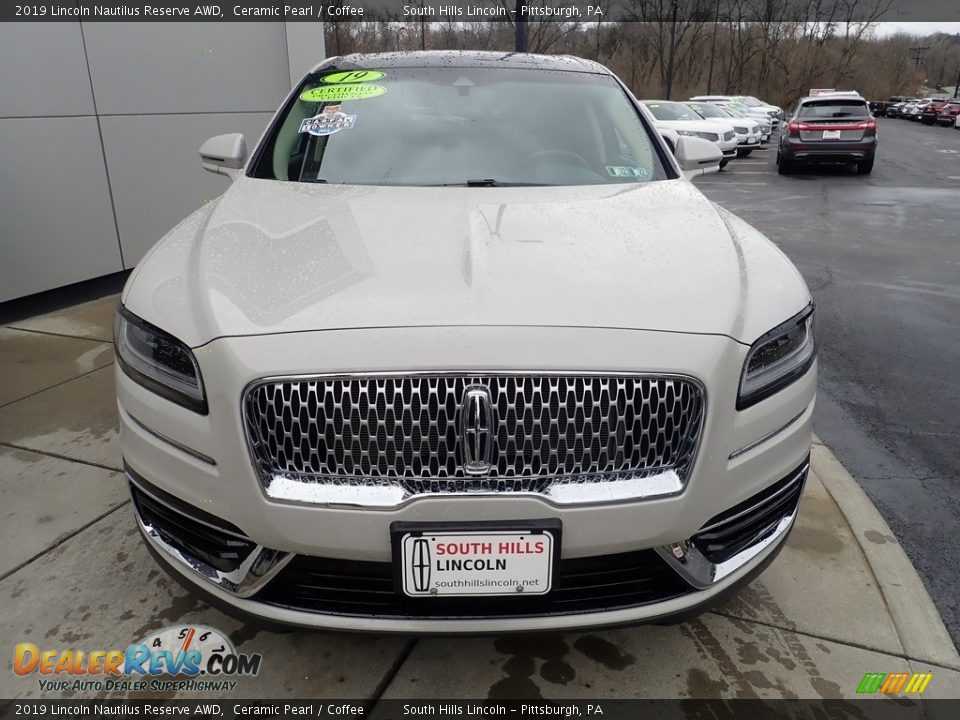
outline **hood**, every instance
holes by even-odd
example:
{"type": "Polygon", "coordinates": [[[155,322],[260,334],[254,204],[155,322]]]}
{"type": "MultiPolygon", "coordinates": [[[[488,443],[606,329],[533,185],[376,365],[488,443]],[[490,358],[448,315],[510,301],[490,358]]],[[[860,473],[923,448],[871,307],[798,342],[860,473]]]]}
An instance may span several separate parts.
{"type": "Polygon", "coordinates": [[[597,186],[508,188],[424,188],[322,185],[241,178],[218,200],[182,222],[138,265],[125,290],[123,302],[131,311],[195,347],[218,337],[349,328],[472,325],[600,327],[727,335],[747,343],[803,308],[810,298],[800,277],[779,251],[745,223],[720,211],[685,180],[597,186]]]}
{"type": "Polygon", "coordinates": [[[709,122],[716,126],[729,126],[735,129],[738,128],[742,128],[748,131],[748,132],[760,124],[753,120],[726,118],[705,118],[705,122],[709,122]]]}

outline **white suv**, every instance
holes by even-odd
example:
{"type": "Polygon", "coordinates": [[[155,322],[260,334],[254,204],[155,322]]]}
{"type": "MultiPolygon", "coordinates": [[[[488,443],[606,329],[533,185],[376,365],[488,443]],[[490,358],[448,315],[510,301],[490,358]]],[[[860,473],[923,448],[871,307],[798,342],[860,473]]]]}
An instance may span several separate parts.
{"type": "Polygon", "coordinates": [[[568,628],[643,621],[699,610],[754,577],[781,549],[794,522],[807,471],[817,378],[810,292],[789,260],[754,228],[706,199],[682,174],[716,155],[710,143],[680,136],[676,161],[654,129],[652,118],[609,71],[587,60],[514,54],[425,52],[332,58],[310,72],[285,101],[248,158],[241,135],[214,137],[200,150],[205,167],[233,179],[229,190],[175,227],[136,268],[123,293],[116,329],[121,446],[138,526],[157,561],[180,581],[231,613],[269,623],[382,632],[477,632],[568,628]]]}

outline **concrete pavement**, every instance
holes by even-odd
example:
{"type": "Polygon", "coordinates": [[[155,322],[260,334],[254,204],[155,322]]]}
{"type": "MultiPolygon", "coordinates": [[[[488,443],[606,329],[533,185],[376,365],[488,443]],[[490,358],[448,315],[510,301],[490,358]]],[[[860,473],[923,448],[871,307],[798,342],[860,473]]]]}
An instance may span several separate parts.
{"type": "Polygon", "coordinates": [[[265,662],[259,677],[242,680],[235,697],[424,698],[692,698],[850,698],[865,672],[930,671],[934,675],[924,697],[960,697],[960,660],[919,578],[886,523],[826,446],[817,443],[797,525],[782,555],[763,575],[731,601],[691,622],[673,626],[647,626],[579,634],[425,639],[304,632],[276,635],[247,628],[190,596],[156,567],[137,535],[120,470],[112,380],[111,318],[115,296],[0,328],[0,377],[7,379],[0,392],[0,603],[0,636],[5,672],[0,672],[0,697],[43,697],[35,676],[23,679],[12,674],[12,646],[29,640],[44,648],[106,649],[125,646],[160,628],[179,623],[201,623],[227,632],[241,651],[262,653],[265,662]]]}

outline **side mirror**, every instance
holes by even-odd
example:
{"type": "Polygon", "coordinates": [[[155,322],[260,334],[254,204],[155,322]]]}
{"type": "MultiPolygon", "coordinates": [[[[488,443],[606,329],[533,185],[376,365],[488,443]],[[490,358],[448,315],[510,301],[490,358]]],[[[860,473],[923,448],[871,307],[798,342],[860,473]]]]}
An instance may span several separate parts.
{"type": "Polygon", "coordinates": [[[681,136],[678,141],[675,154],[684,176],[688,179],[701,175],[709,174],[720,170],[719,165],[723,157],[722,152],[715,143],[700,138],[689,136],[681,136]]]}
{"type": "Polygon", "coordinates": [[[203,169],[213,173],[227,176],[233,180],[239,176],[246,162],[247,156],[244,135],[237,133],[217,135],[209,139],[202,144],[199,151],[203,169]]]}

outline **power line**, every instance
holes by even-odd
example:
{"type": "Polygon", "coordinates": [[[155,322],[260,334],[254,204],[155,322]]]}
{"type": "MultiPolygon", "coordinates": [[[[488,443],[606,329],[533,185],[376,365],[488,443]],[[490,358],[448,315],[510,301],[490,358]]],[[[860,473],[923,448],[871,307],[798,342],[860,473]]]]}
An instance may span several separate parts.
{"type": "Polygon", "coordinates": [[[915,63],[915,67],[918,67],[920,63],[925,60],[924,53],[931,48],[929,46],[910,47],[909,50],[914,53],[911,56],[911,58],[915,63]]]}

